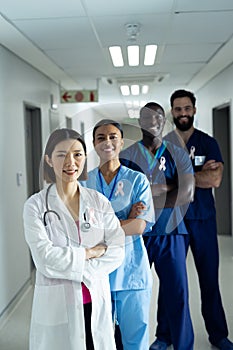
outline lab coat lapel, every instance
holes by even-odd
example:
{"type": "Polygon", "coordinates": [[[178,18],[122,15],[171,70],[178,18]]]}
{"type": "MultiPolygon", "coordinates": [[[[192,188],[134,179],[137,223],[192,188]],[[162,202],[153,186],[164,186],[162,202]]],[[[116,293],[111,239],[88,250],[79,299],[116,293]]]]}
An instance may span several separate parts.
{"type": "Polygon", "coordinates": [[[54,210],[59,214],[60,218],[61,218],[60,223],[64,229],[65,234],[74,242],[77,242],[77,228],[74,220],[69,211],[58,194],[57,191],[55,183],[50,189],[48,198],[49,208],[50,209],[54,210]]]}

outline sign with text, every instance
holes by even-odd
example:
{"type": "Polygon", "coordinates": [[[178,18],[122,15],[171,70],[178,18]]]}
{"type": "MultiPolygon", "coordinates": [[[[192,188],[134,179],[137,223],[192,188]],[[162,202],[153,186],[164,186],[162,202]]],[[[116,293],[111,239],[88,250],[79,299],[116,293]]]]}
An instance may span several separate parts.
{"type": "Polygon", "coordinates": [[[60,99],[61,103],[71,103],[90,102],[98,102],[98,90],[63,90],[62,92],[61,90],[60,99]]]}

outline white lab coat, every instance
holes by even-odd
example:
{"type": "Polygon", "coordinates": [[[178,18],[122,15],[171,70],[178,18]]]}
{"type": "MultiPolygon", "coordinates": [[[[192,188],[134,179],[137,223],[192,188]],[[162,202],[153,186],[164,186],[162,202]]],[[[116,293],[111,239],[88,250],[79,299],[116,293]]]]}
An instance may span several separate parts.
{"type": "Polygon", "coordinates": [[[124,233],[109,202],[98,192],[82,187],[79,183],[80,193],[80,239],[78,233],[77,227],[72,217],[57,193],[55,184],[51,187],[48,197],[49,209],[56,211],[59,215],[61,220],[53,213],[47,214],[47,227],[43,223],[43,215],[46,210],[45,199],[46,190],[45,189],[29,198],[24,205],[24,221],[25,237],[30,249],[36,268],[36,279],[32,311],[30,337],[30,350],[85,350],[85,333],[81,282],[84,282],[90,291],[92,299],[92,333],[95,350],[111,350],[116,349],[114,339],[111,309],[111,299],[108,274],[116,269],[124,259],[124,233]],[[85,247],[90,247],[103,242],[108,246],[106,252],[101,258],[85,260],[85,247]],[[91,229],[85,233],[82,229],[82,223],[84,219],[84,213],[90,216],[86,219],[91,223],[91,229]]]}

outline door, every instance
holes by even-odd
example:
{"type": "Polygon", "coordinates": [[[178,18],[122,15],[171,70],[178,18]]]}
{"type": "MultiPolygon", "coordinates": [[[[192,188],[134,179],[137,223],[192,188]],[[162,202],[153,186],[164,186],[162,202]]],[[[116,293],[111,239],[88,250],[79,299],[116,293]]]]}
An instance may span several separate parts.
{"type": "MultiPolygon", "coordinates": [[[[25,118],[25,135],[26,153],[25,158],[26,156],[26,167],[27,189],[27,193],[28,197],[34,193],[40,191],[40,185],[39,172],[40,164],[42,153],[42,147],[41,124],[41,112],[39,108],[34,107],[24,104],[25,118]]],[[[31,266],[30,266],[32,277],[32,282],[34,279],[34,263],[31,257],[31,266]]]]}
{"type": "Polygon", "coordinates": [[[224,162],[224,170],[222,182],[219,188],[215,190],[216,209],[217,215],[217,220],[218,234],[225,235],[231,235],[232,222],[231,213],[232,198],[231,197],[231,163],[230,140],[230,105],[224,105],[213,109],[213,132],[214,136],[218,142],[222,155],[224,162]]]}
{"type": "Polygon", "coordinates": [[[25,104],[25,131],[26,153],[26,165],[27,183],[28,197],[34,193],[40,191],[40,181],[39,174],[40,164],[42,153],[42,148],[41,125],[41,112],[39,108],[35,107],[29,106],[25,104]]]}

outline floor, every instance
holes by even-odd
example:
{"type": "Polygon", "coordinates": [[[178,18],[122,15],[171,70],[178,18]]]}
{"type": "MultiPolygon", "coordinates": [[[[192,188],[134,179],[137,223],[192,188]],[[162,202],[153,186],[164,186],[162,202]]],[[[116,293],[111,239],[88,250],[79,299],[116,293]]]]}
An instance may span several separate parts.
{"type": "MultiPolygon", "coordinates": [[[[32,294],[32,288],[28,288],[24,295],[2,326],[0,324],[0,350],[28,350],[28,340],[32,294]]],[[[227,237],[219,237],[220,257],[220,282],[223,302],[227,319],[229,331],[229,336],[233,341],[233,252],[233,241],[231,237],[227,237]]],[[[214,349],[209,343],[200,311],[200,301],[197,277],[196,274],[191,254],[189,254],[187,260],[189,280],[190,290],[190,304],[195,336],[195,350],[207,350],[214,349]]],[[[150,337],[151,343],[154,339],[156,306],[156,304],[158,281],[156,275],[153,274],[154,278],[153,293],[153,297],[151,311],[151,318],[150,337]]]]}

